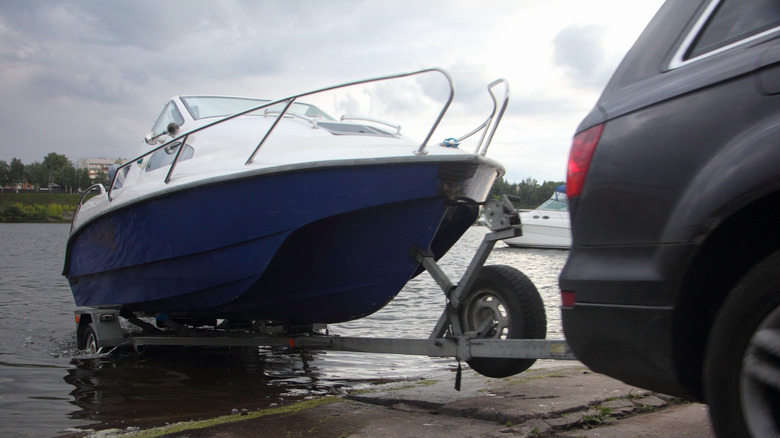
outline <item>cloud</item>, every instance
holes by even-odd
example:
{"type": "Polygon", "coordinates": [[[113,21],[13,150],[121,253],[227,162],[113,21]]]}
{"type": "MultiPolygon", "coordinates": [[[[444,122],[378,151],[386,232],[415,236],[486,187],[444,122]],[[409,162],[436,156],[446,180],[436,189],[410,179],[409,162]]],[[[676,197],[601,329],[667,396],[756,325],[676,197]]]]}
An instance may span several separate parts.
{"type": "Polygon", "coordinates": [[[608,62],[607,48],[605,43],[606,29],[599,25],[571,25],[558,32],[553,41],[553,59],[556,65],[563,68],[568,76],[575,84],[589,87],[602,88],[616,66],[608,62]]]}
{"type": "MultiPolygon", "coordinates": [[[[142,138],[169,97],[178,94],[224,94],[276,98],[344,82],[437,66],[448,70],[455,83],[455,99],[440,130],[431,141],[462,135],[483,121],[492,106],[485,86],[499,76],[509,79],[511,90],[509,109],[495,139],[497,159],[534,168],[534,163],[559,161],[572,130],[594,103],[601,88],[627,47],[621,35],[645,24],[655,5],[644,5],[641,17],[631,18],[640,6],[616,0],[595,0],[596,5],[567,0],[497,1],[489,6],[466,0],[396,1],[345,0],[334,2],[307,0],[265,0],[261,2],[189,0],[110,2],[96,0],[24,1],[4,0],[0,16],[0,161],[18,157],[27,163],[41,159],[49,152],[63,153],[73,161],[90,156],[134,157],[144,145],[142,138]],[[535,156],[554,150],[558,158],[528,156],[526,144],[540,145],[535,156]],[[602,11],[616,11],[613,18],[602,11]]],[[[336,115],[347,113],[390,119],[411,116],[412,123],[400,120],[404,132],[417,138],[428,132],[412,126],[435,117],[447,91],[446,82],[434,74],[419,77],[401,87],[386,84],[325,102],[336,115]],[[369,105],[365,99],[381,92],[389,92],[380,102],[369,105]]],[[[544,180],[543,174],[522,174],[544,180]]]]}

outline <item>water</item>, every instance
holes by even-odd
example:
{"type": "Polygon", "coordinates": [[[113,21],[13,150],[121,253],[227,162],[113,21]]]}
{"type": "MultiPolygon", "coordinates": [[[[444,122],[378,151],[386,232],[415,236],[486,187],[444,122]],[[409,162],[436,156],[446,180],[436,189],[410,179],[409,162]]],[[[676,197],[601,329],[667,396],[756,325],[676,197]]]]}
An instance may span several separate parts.
{"type": "MultiPolygon", "coordinates": [[[[0,224],[0,430],[4,436],[54,436],[71,430],[158,426],[170,422],[206,418],[230,413],[232,409],[258,409],[302,398],[339,392],[344,387],[360,387],[394,379],[413,378],[454,369],[455,360],[399,355],[376,355],[340,352],[291,353],[258,348],[200,349],[169,348],[149,350],[140,355],[124,351],[100,358],[80,356],[75,341],[74,304],[70,290],[61,272],[69,226],[62,224],[0,224]]],[[[443,293],[426,273],[408,284],[395,300],[375,315],[356,321],[328,326],[331,333],[346,336],[398,337],[413,338],[428,337],[445,305],[443,293]]],[[[545,302],[548,321],[548,338],[562,339],[557,278],[567,256],[568,251],[515,249],[498,242],[486,264],[506,264],[522,270],[536,285],[545,302]]],[[[459,279],[486,232],[484,227],[472,227],[440,263],[454,282],[459,279]]]]}

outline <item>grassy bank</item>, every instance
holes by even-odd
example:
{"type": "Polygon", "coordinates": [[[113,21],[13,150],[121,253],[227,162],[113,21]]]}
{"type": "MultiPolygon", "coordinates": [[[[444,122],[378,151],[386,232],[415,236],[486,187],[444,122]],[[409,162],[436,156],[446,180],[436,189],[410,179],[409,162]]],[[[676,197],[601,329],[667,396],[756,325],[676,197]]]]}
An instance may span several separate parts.
{"type": "Polygon", "coordinates": [[[70,222],[80,198],[81,194],[51,193],[6,193],[0,193],[0,222],[30,222],[34,223],[61,222],[70,222]]]}

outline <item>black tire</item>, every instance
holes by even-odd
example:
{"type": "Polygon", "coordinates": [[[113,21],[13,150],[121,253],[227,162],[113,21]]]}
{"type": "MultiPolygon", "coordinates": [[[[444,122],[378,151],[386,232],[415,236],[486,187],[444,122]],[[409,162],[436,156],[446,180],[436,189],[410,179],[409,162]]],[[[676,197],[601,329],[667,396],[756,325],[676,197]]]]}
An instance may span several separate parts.
{"type": "MultiPolygon", "coordinates": [[[[464,332],[481,330],[478,338],[487,339],[544,339],[546,335],[546,316],[543,302],[533,282],[517,269],[503,265],[491,265],[483,268],[463,303],[460,312],[464,332]]],[[[535,359],[517,359],[473,358],[467,362],[474,371],[487,377],[502,378],[520,373],[528,369],[535,363],[535,359]]]]}
{"type": "Polygon", "coordinates": [[[99,347],[98,345],[96,331],[93,323],[89,323],[83,333],[83,342],[82,340],[83,350],[88,354],[95,354],[99,352],[99,347]]]}
{"type": "Polygon", "coordinates": [[[709,406],[711,420],[718,436],[729,437],[780,437],[780,250],[766,258],[750,270],[730,293],[718,313],[708,340],[704,370],[705,398],[709,406]]]}

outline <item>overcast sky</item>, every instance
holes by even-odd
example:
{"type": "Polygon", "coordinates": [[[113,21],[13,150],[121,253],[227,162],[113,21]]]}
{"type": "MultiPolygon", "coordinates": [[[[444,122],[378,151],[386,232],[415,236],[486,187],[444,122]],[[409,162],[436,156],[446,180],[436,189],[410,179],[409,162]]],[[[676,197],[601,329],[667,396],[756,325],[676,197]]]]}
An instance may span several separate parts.
{"type": "MultiPolygon", "coordinates": [[[[512,88],[509,107],[488,154],[507,166],[507,180],[517,182],[529,177],[539,180],[563,180],[571,138],[581,119],[589,112],[614,69],[661,4],[663,0],[524,0],[502,1],[417,0],[245,1],[70,1],[0,0],[0,160],[20,159],[26,164],[41,160],[49,151],[64,154],[74,162],[86,157],[131,158],[140,153],[144,137],[169,97],[181,94],[217,94],[277,98],[339,83],[437,66],[448,71],[454,78],[456,97],[453,113],[465,125],[446,137],[462,135],[486,117],[490,102],[485,88],[494,78],[505,77],[512,88]]],[[[405,103],[414,106],[415,96],[404,96],[405,103]]]]}

